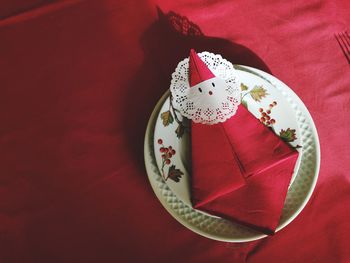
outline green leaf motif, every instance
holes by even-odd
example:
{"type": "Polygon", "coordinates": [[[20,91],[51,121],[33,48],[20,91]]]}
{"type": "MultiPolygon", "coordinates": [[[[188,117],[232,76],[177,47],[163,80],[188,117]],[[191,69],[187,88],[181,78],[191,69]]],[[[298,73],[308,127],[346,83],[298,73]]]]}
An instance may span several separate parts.
{"type": "Polygon", "coordinates": [[[262,98],[266,97],[268,95],[267,90],[262,87],[264,86],[256,86],[249,92],[251,96],[255,101],[260,102],[262,98]]]}
{"type": "Polygon", "coordinates": [[[183,135],[185,131],[185,128],[183,124],[181,123],[179,123],[177,129],[175,131],[177,138],[181,138],[183,135]]]}
{"type": "Polygon", "coordinates": [[[280,137],[283,141],[288,142],[292,142],[297,139],[296,134],[296,130],[294,129],[287,128],[287,130],[282,129],[279,134],[280,137]]]}
{"type": "Polygon", "coordinates": [[[248,90],[248,86],[244,85],[246,84],[241,83],[240,86],[241,87],[241,91],[245,91],[248,90]]]}
{"type": "Polygon", "coordinates": [[[174,119],[170,111],[171,110],[164,112],[161,114],[161,118],[163,122],[164,127],[165,126],[167,126],[172,123],[173,123],[174,119]]]}
{"type": "Polygon", "coordinates": [[[242,100],[241,103],[247,110],[248,108],[248,106],[246,101],[242,100]]]}
{"type": "Polygon", "coordinates": [[[177,182],[179,182],[181,178],[184,173],[179,169],[176,169],[175,165],[173,165],[169,167],[168,175],[168,179],[169,178],[174,181],[177,182]]]}

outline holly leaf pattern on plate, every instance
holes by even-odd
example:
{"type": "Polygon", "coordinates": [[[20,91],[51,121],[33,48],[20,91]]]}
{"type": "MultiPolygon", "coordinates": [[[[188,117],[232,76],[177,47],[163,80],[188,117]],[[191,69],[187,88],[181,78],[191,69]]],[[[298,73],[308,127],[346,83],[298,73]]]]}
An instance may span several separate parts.
{"type": "Polygon", "coordinates": [[[270,94],[268,94],[266,89],[261,86],[256,86],[249,92],[251,96],[255,101],[260,102],[262,98],[263,98],[270,94]]]}
{"type": "Polygon", "coordinates": [[[161,118],[163,122],[163,124],[164,126],[168,126],[169,124],[173,123],[174,119],[169,109],[168,111],[166,111],[161,114],[161,118]]]}
{"type": "Polygon", "coordinates": [[[241,87],[241,91],[245,91],[248,90],[248,86],[244,85],[246,84],[241,83],[240,86],[241,87]]]}
{"type": "Polygon", "coordinates": [[[179,169],[176,168],[175,165],[173,165],[169,167],[168,175],[168,179],[169,178],[174,181],[177,182],[179,182],[181,178],[184,173],[179,169]]]}
{"type": "Polygon", "coordinates": [[[177,129],[175,131],[177,138],[181,138],[183,135],[185,131],[185,128],[183,124],[181,123],[179,123],[177,129]]]}
{"type": "Polygon", "coordinates": [[[280,133],[279,134],[280,137],[283,141],[288,142],[292,142],[297,139],[296,134],[296,130],[294,129],[287,128],[287,130],[281,129],[280,133]]]}

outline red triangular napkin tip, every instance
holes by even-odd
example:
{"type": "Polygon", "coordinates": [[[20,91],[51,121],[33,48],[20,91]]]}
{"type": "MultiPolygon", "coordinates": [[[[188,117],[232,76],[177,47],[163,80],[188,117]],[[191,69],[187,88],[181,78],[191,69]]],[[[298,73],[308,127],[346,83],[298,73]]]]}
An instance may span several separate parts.
{"type": "Polygon", "coordinates": [[[189,68],[189,82],[191,87],[196,85],[204,81],[215,77],[215,76],[201,59],[195,51],[195,50],[191,49],[190,51],[189,68]]]}

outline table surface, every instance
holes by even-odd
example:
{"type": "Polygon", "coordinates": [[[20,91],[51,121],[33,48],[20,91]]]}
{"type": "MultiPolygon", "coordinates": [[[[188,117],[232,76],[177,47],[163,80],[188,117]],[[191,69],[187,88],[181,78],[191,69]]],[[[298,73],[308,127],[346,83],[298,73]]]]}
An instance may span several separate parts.
{"type": "Polygon", "coordinates": [[[84,1],[4,0],[0,4],[0,258],[1,262],[350,262],[350,218],[349,163],[350,149],[347,145],[347,138],[350,134],[350,68],[333,34],[350,29],[350,1],[225,1],[163,0],[133,1],[120,0],[84,1]],[[187,56],[190,48],[222,54],[233,63],[251,66],[270,72],[293,89],[308,107],[318,130],[321,146],[321,169],[314,193],[302,213],[287,227],[273,236],[253,242],[236,244],[209,240],[190,231],[170,216],[156,198],[148,181],[143,162],[143,139],[148,118],[156,102],[169,86],[171,75],[178,61],[187,56]]]}

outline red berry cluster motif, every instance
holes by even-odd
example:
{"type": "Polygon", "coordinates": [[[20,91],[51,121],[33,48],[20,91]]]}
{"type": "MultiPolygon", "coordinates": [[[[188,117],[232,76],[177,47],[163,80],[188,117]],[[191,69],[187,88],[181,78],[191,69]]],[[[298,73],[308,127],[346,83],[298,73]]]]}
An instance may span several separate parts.
{"type": "Polygon", "coordinates": [[[276,120],[270,117],[271,111],[277,104],[276,100],[275,102],[274,100],[273,103],[269,104],[269,108],[265,111],[263,108],[259,108],[259,111],[261,115],[260,120],[262,123],[268,126],[272,125],[276,123],[276,120]]]}
{"type": "Polygon", "coordinates": [[[171,164],[171,159],[176,153],[176,152],[172,147],[172,146],[165,147],[163,144],[163,140],[162,139],[158,139],[157,143],[161,146],[159,150],[161,154],[162,160],[162,165],[161,167],[162,175],[165,181],[169,178],[175,182],[179,182],[181,178],[184,173],[179,169],[178,170],[174,164],[170,166],[166,176],[164,169],[166,165],[170,165],[171,164]]]}
{"type": "Polygon", "coordinates": [[[159,150],[162,155],[163,163],[167,164],[168,166],[171,162],[171,158],[176,154],[176,151],[171,147],[173,146],[165,147],[164,147],[162,139],[158,139],[158,145],[159,143],[162,147],[159,150]]]}

